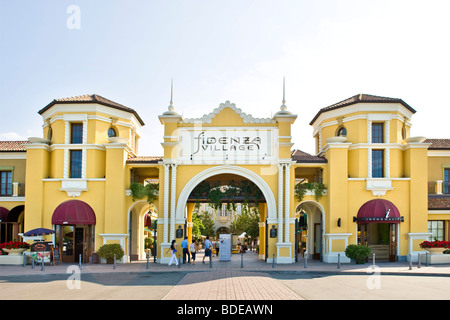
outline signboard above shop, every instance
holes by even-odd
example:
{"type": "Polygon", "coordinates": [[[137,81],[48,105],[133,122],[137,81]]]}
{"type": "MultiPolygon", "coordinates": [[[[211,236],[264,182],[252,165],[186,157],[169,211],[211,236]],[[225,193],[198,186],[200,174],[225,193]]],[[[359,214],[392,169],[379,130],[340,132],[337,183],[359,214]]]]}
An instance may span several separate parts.
{"type": "Polygon", "coordinates": [[[278,152],[275,142],[278,141],[278,129],[274,128],[252,128],[198,128],[180,129],[181,141],[178,160],[183,162],[200,163],[222,163],[268,163],[277,160],[278,152]]]}

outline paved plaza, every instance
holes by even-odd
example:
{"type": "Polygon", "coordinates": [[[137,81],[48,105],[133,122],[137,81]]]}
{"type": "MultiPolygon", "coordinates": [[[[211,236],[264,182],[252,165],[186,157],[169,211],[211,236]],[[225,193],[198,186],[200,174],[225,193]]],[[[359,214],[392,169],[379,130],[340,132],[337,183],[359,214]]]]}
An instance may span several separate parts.
{"type": "Polygon", "coordinates": [[[166,301],[170,300],[207,300],[214,301],[220,300],[233,301],[256,300],[263,301],[276,300],[357,299],[448,299],[450,295],[450,265],[423,265],[404,263],[375,262],[362,265],[350,264],[328,264],[313,260],[305,262],[302,258],[295,264],[275,265],[256,259],[256,253],[248,252],[242,255],[238,254],[232,255],[231,261],[220,261],[215,256],[211,265],[208,260],[202,263],[202,254],[199,254],[196,264],[165,265],[144,261],[116,265],[100,264],[83,264],[81,270],[77,264],[44,265],[44,270],[39,266],[0,266],[0,288],[9,293],[2,298],[12,300],[27,299],[81,299],[85,300],[112,299],[141,299],[166,301]],[[75,279],[77,275],[81,281],[81,290],[69,290],[70,279],[75,279]],[[381,276],[381,286],[376,290],[377,283],[381,276]]]}

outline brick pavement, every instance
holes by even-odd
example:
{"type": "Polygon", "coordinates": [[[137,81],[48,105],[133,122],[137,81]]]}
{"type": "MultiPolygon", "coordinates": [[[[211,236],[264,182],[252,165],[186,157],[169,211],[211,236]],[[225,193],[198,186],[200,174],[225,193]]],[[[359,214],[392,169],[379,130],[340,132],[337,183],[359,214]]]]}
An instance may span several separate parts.
{"type": "Polygon", "coordinates": [[[197,273],[188,273],[162,300],[298,300],[303,298],[284,285],[272,278],[268,273],[260,272],[251,272],[231,270],[214,271],[197,273]]]}

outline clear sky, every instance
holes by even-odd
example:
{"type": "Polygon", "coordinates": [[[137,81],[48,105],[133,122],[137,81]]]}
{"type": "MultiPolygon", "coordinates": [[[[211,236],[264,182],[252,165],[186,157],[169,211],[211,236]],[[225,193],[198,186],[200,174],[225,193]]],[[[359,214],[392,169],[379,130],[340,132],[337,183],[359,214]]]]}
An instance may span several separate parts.
{"type": "Polygon", "coordinates": [[[294,148],[314,154],[314,142],[310,122],[319,109],[360,93],[400,98],[417,110],[412,119],[412,134],[434,138],[450,138],[447,125],[449,121],[450,33],[450,0],[409,1],[323,0],[318,1],[288,0],[76,0],[37,0],[22,1],[0,0],[0,140],[19,140],[42,135],[42,118],[36,112],[55,99],[94,93],[135,109],[147,125],[142,130],[139,155],[162,155],[162,126],[156,116],[167,110],[170,98],[170,82],[173,77],[175,110],[187,118],[203,116],[227,100],[256,117],[271,117],[281,106],[283,77],[286,77],[286,106],[298,116],[293,133],[294,148]],[[67,9],[74,5],[79,9],[79,28],[72,29],[74,12],[67,9]]]}

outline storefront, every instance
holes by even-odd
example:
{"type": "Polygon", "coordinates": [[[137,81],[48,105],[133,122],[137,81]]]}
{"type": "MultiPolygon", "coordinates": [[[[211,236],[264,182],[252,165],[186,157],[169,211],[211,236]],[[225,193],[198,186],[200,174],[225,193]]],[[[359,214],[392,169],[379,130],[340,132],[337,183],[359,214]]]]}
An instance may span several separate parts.
{"type": "Polygon", "coordinates": [[[358,244],[369,246],[372,250],[372,253],[375,253],[377,260],[387,260],[393,262],[397,261],[398,254],[399,230],[400,223],[404,221],[404,219],[395,205],[388,200],[380,199],[375,199],[365,203],[359,210],[357,216],[353,218],[358,225],[358,244]]]}
{"type": "Polygon", "coordinates": [[[80,257],[85,263],[91,255],[94,249],[95,229],[96,220],[95,213],[89,205],[79,200],[69,200],[59,205],[55,210],[52,217],[52,223],[55,227],[55,247],[61,249],[63,262],[79,262],[80,257]]]}

